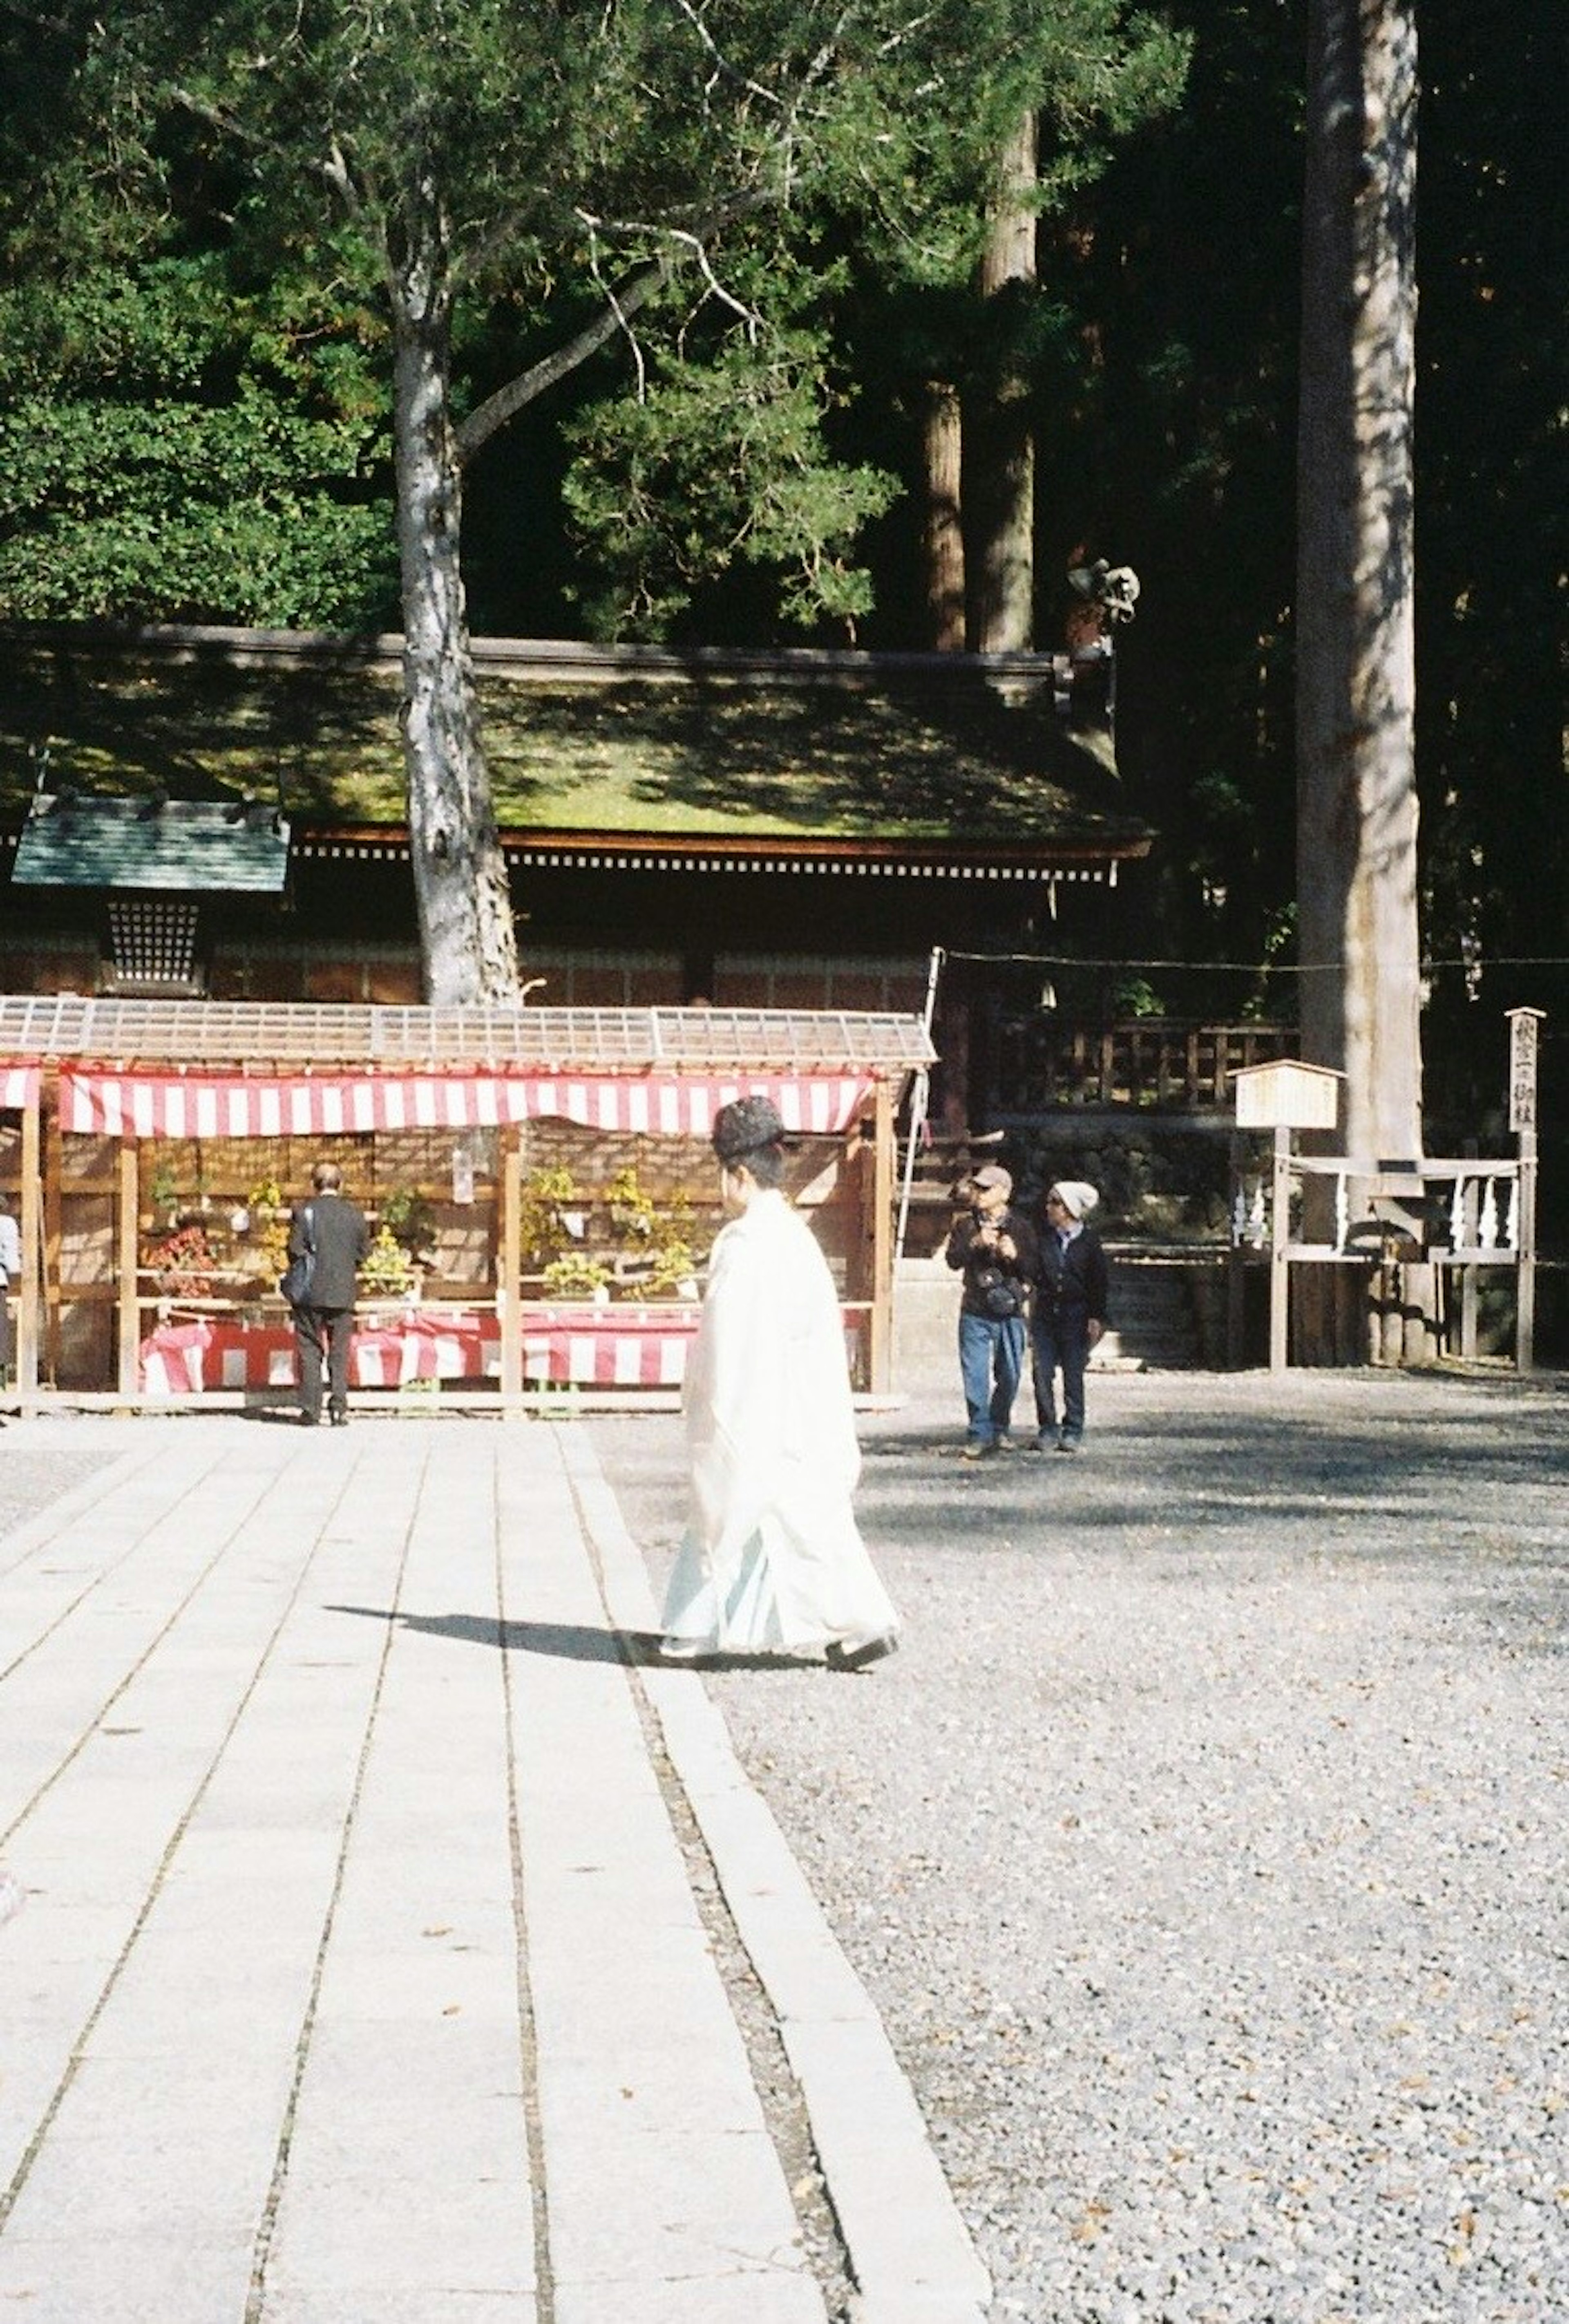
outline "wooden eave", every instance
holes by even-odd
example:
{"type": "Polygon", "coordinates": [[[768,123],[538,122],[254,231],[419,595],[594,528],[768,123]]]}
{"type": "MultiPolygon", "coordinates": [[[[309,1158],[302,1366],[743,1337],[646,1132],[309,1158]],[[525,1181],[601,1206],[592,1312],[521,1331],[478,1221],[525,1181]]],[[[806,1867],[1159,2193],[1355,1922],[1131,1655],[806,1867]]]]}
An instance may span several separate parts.
{"type": "MultiPolygon", "coordinates": [[[[788,867],[797,862],[844,872],[953,870],[981,872],[1012,871],[1045,877],[1058,871],[1083,872],[1147,856],[1152,839],[1148,831],[1048,840],[1027,838],[1013,843],[918,838],[805,835],[795,838],[766,834],[747,839],[708,834],[681,835],[511,827],[500,833],[508,857],[557,858],[596,869],[691,868],[697,862],[734,870],[788,867]]],[[[294,827],[294,850],[302,856],[357,853],[405,862],[410,853],[408,828],[381,824],[328,825],[301,821],[294,827]]]]}

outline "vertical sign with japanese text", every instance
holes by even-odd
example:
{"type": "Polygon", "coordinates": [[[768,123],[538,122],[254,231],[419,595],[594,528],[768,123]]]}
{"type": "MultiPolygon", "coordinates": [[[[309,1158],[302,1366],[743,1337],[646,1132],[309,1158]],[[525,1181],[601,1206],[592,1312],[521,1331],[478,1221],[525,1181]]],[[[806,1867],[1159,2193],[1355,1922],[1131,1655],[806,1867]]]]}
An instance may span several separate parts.
{"type": "Polygon", "coordinates": [[[1537,1126],[1537,1028],[1542,1012],[1530,1008],[1509,1011],[1510,1038],[1509,1129],[1514,1133],[1534,1130],[1537,1126]]]}

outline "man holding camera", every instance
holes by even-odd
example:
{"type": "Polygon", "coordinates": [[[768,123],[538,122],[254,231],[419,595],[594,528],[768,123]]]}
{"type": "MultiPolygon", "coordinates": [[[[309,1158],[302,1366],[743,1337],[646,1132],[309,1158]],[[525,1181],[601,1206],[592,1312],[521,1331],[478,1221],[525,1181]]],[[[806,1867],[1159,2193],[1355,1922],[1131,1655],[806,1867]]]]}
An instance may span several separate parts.
{"type": "Polygon", "coordinates": [[[958,1183],[953,1195],[961,1207],[954,1220],[945,1251],[948,1265],[964,1274],[959,1323],[959,1360],[968,1423],[962,1457],[975,1461],[1005,1447],[1023,1367],[1027,1332],[1025,1318],[1027,1289],[1040,1262],[1036,1235],[1029,1221],[1011,1208],[1012,1177],[1001,1166],[986,1165],[958,1183]]]}

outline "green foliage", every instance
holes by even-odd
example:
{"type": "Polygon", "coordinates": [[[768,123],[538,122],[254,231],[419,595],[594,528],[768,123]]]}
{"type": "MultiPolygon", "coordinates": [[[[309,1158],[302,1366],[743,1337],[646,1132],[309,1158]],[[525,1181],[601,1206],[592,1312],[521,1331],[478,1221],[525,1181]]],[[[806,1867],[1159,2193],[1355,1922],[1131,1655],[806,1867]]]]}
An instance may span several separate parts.
{"type": "Polygon", "coordinates": [[[1124,976],[1114,983],[1111,1006],[1117,1019],[1159,1018],[1165,1014],[1165,1003],[1145,978],[1139,976],[1124,976]]]}
{"type": "Polygon", "coordinates": [[[635,1300],[667,1297],[678,1293],[693,1277],[695,1265],[693,1245],[693,1223],[690,1204],[678,1194],[663,1211],[642,1184],[635,1167],[629,1165],[615,1175],[604,1193],[611,1224],[621,1249],[617,1271],[624,1295],[635,1300]]]}
{"type": "Polygon", "coordinates": [[[541,1273],[546,1296],[556,1299],[589,1298],[611,1282],[610,1268],[584,1250],[568,1250],[549,1261],[541,1273]]]}
{"type": "Polygon", "coordinates": [[[852,628],[872,602],[869,576],[848,553],[865,520],[886,508],[897,489],[895,479],[870,466],[836,463],[823,442],[820,420],[830,396],[821,341],[803,332],[753,334],[738,327],[714,358],[691,362],[674,353],[657,359],[645,396],[597,403],[569,429],[579,455],[565,486],[566,505],[585,544],[591,542],[610,582],[583,598],[592,630],[658,637],[689,602],[696,583],[724,574],[737,559],[778,572],[785,617],[807,627],[824,617],[852,628]]]}
{"type": "Polygon", "coordinates": [[[521,1185],[519,1213],[521,1247],[525,1260],[545,1261],[564,1251],[573,1240],[562,1213],[581,1206],[583,1199],[568,1169],[560,1166],[537,1168],[526,1176],[521,1185]]]}
{"type": "Polygon", "coordinates": [[[273,626],[367,626],[393,602],[392,540],[385,494],[386,417],[361,318],[271,286],[266,298],[239,292],[213,254],[153,257],[128,271],[84,269],[61,286],[26,281],[0,288],[0,358],[14,388],[0,418],[0,617],[225,620],[273,626]]]}
{"type": "Polygon", "coordinates": [[[428,1264],[433,1254],[436,1237],[436,1220],[430,1204],[417,1189],[395,1186],[382,1195],[378,1206],[380,1223],[415,1263],[428,1264]]]}
{"type": "MultiPolygon", "coordinates": [[[[368,304],[488,370],[510,341],[518,366],[584,359],[578,336],[614,297],[627,407],[599,403],[581,424],[570,508],[588,574],[579,591],[596,624],[657,632],[707,584],[747,569],[777,591],[786,619],[855,630],[873,594],[855,539],[895,490],[883,465],[843,455],[844,372],[824,340],[849,252],[911,282],[951,287],[967,280],[980,243],[996,153],[1023,106],[1044,106],[1055,123],[1041,199],[1078,184],[1106,140],[1166,97],[1182,44],[1116,0],[941,0],[913,16],[883,0],[731,0],[719,12],[649,0],[594,11],[495,0],[414,0],[304,13],[289,0],[119,0],[109,14],[64,0],[33,103],[53,133],[48,146],[12,116],[13,184],[41,180],[56,249],[213,256],[252,283],[311,281],[318,292],[308,387],[276,362],[262,320],[234,311],[229,329],[251,347],[225,381],[183,357],[184,315],[165,358],[137,373],[101,292],[86,336],[96,377],[89,392],[47,375],[13,428],[52,441],[18,473],[0,601],[16,611],[203,614],[271,622],[350,622],[386,601],[391,528],[379,533],[384,398],[364,400],[365,364],[386,363],[384,324],[367,328],[368,304]],[[181,490],[176,445],[184,446],[195,489],[181,490]],[[639,311],[655,270],[662,290],[646,318],[639,311]]],[[[452,418],[468,405],[465,457],[501,420],[475,383],[453,389],[452,418]]],[[[15,204],[5,229],[17,281],[48,257],[15,204]]]]}

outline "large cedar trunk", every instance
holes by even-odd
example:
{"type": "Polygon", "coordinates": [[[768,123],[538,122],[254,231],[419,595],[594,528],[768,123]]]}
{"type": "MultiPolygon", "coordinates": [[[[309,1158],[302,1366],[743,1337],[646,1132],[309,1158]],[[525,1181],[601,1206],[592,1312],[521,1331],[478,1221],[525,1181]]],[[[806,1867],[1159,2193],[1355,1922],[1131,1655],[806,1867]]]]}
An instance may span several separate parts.
{"type": "Polygon", "coordinates": [[[1311,0],[1298,477],[1298,870],[1304,1056],[1344,1073],[1344,1151],[1379,1158],[1416,1159],[1422,1153],[1413,632],[1412,448],[1416,34],[1409,0],[1311,0]]]}
{"type": "MultiPolygon", "coordinates": [[[[964,491],[970,548],[971,645],[978,652],[1028,650],[1033,637],[1034,450],[1026,371],[1004,355],[988,398],[973,400],[966,420],[964,491]]],[[[1035,115],[1023,115],[1003,159],[998,203],[980,271],[982,298],[996,301],[1017,296],[1036,281],[1036,212],[1028,197],[1036,184],[1038,150],[1035,115]]]]}
{"type": "Polygon", "coordinates": [[[931,382],[926,386],[922,409],[922,441],[925,493],[924,533],[928,641],[933,651],[962,652],[965,643],[965,567],[961,517],[961,422],[959,392],[950,383],[931,382]]]}
{"type": "Polygon", "coordinates": [[[509,892],[481,736],[461,572],[461,476],[451,419],[448,303],[438,240],[434,235],[390,270],[395,337],[394,420],[404,640],[404,745],[412,863],[427,1001],[442,1004],[515,998],[520,982],[509,892]]]}

